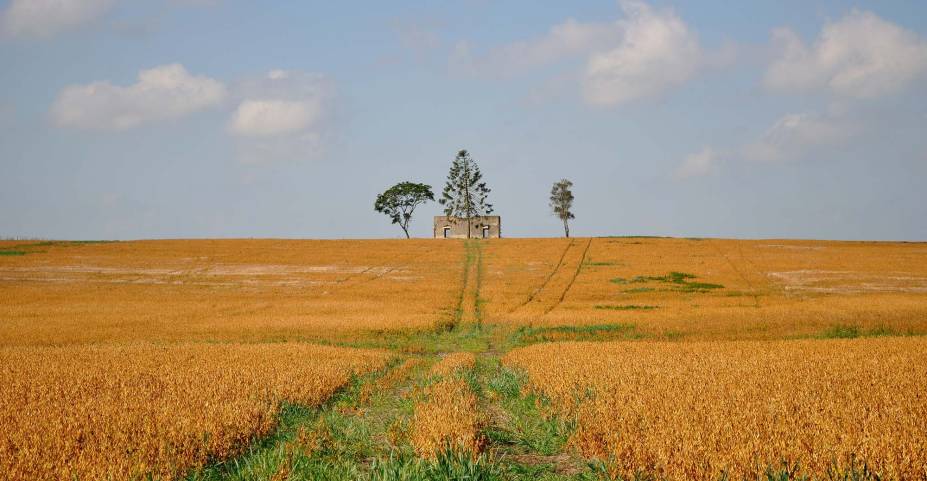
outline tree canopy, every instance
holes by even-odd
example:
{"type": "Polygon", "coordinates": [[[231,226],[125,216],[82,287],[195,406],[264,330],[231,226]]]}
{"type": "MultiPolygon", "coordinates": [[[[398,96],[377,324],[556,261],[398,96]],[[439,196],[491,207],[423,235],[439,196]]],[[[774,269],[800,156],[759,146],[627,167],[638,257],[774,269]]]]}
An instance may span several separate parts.
{"type": "Polygon", "coordinates": [[[374,206],[375,211],[385,214],[391,218],[392,223],[397,224],[401,227],[407,238],[410,238],[408,229],[414,211],[416,207],[428,201],[435,201],[430,185],[406,181],[398,183],[377,196],[374,206]]]}

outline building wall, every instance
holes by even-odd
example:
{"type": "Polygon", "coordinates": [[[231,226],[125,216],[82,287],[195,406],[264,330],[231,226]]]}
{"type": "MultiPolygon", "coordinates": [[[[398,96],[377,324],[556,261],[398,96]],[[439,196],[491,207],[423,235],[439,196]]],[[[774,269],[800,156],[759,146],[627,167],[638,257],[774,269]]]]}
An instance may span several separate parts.
{"type": "MultiPolygon", "coordinates": [[[[446,216],[435,216],[433,232],[434,238],[467,238],[467,231],[468,223],[466,218],[450,218],[446,216]],[[447,234],[445,237],[445,229],[447,229],[447,234]]],[[[483,216],[472,218],[470,222],[470,238],[501,238],[501,216],[483,216]]]]}

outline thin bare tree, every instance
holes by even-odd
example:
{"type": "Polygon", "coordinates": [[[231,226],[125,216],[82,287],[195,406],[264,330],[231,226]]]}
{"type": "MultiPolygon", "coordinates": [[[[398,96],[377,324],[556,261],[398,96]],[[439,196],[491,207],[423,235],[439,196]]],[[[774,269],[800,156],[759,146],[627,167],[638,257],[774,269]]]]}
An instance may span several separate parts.
{"type": "Polygon", "coordinates": [[[562,179],[553,184],[550,196],[550,206],[557,217],[562,220],[566,237],[569,238],[569,220],[576,218],[572,212],[572,205],[574,200],[574,196],[572,192],[573,183],[566,179],[562,179]]]}

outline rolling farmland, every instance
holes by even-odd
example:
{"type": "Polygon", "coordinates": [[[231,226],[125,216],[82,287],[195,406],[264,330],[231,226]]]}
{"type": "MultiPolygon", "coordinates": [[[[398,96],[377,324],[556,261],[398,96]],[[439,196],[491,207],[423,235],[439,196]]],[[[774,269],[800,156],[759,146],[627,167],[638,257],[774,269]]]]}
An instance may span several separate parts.
{"type": "Polygon", "coordinates": [[[648,475],[669,479],[755,479],[770,470],[821,479],[853,473],[889,479],[927,479],[927,390],[927,343],[927,244],[774,240],[614,238],[435,241],[168,240],[101,243],[0,241],[0,378],[5,389],[0,394],[0,468],[12,479],[58,478],[263,479],[369,479],[441,479],[457,468],[482,473],[483,479],[586,479],[648,475]]]}

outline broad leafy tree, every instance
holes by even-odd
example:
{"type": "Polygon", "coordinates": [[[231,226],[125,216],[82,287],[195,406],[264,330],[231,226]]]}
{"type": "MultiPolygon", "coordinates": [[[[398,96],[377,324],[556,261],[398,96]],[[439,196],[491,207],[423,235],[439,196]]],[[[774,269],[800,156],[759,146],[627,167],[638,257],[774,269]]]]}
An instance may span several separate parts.
{"type": "Polygon", "coordinates": [[[572,205],[574,200],[574,196],[572,192],[573,183],[566,179],[562,179],[553,184],[550,196],[550,205],[555,216],[562,220],[565,232],[565,236],[569,239],[569,220],[576,218],[572,212],[572,205]]]}
{"type": "Polygon", "coordinates": [[[385,214],[391,218],[393,224],[399,224],[408,239],[410,237],[408,228],[414,211],[416,207],[428,201],[435,201],[430,185],[410,182],[400,182],[379,195],[375,201],[374,208],[377,212],[385,214]]]}
{"type": "Polygon", "coordinates": [[[491,214],[494,206],[486,201],[490,190],[482,179],[482,175],[477,164],[472,158],[467,150],[460,150],[452,163],[442,195],[438,202],[444,206],[445,215],[452,218],[468,220],[467,237],[470,237],[472,219],[491,214]]]}

